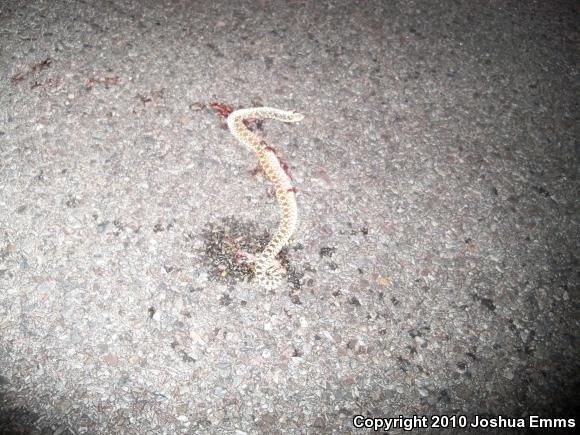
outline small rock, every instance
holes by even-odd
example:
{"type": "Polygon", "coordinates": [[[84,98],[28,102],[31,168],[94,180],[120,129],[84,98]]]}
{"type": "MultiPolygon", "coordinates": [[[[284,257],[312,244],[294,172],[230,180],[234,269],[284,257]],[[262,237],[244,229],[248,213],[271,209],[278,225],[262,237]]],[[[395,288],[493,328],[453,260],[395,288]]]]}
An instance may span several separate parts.
{"type": "Polygon", "coordinates": [[[189,109],[192,111],[198,111],[202,110],[205,106],[203,103],[199,102],[194,102],[189,105],[189,109]]]}
{"type": "Polygon", "coordinates": [[[105,355],[103,359],[109,366],[116,367],[118,364],[118,356],[115,354],[112,353],[105,355]]]}
{"type": "Polygon", "coordinates": [[[69,409],[71,408],[72,404],[70,401],[65,399],[66,400],[59,400],[55,402],[55,408],[60,412],[58,413],[66,414],[69,409]]]}
{"type": "Polygon", "coordinates": [[[514,374],[512,370],[510,368],[506,368],[505,370],[504,368],[503,374],[504,378],[509,379],[507,380],[511,380],[514,378],[514,374]]]}

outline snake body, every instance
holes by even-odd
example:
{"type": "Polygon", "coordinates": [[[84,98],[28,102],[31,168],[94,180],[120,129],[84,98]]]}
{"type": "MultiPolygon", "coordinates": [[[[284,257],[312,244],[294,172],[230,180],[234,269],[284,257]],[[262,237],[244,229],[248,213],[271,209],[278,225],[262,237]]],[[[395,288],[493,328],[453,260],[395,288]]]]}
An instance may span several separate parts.
{"type": "Polygon", "coordinates": [[[276,262],[276,257],[280,251],[288,242],[296,227],[298,214],[295,195],[296,191],[288,174],[282,165],[273,148],[246,127],[244,120],[252,119],[257,120],[272,119],[284,122],[299,122],[304,118],[303,114],[271,108],[261,107],[235,110],[227,118],[228,127],[237,140],[251,148],[256,154],[262,169],[275,188],[275,193],[281,212],[280,222],[276,232],[265,248],[256,258],[255,275],[259,284],[266,289],[273,289],[279,286],[281,281],[281,274],[280,267],[276,262]]]}

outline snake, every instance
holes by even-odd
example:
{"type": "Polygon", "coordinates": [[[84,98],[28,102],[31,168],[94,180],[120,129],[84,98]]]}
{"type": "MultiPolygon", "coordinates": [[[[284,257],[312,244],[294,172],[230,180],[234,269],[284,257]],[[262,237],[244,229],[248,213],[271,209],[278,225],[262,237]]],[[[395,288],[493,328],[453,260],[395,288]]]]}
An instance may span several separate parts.
{"type": "Polygon", "coordinates": [[[230,131],[237,140],[251,149],[256,155],[263,172],[274,186],[276,198],[280,209],[280,219],[278,227],[275,233],[261,253],[256,256],[255,265],[255,276],[259,285],[268,290],[274,289],[280,286],[282,278],[282,268],[275,259],[282,249],[289,241],[297,226],[298,216],[296,197],[296,190],[293,186],[291,178],[287,170],[287,165],[281,161],[276,152],[267,142],[252,132],[244,121],[272,119],[283,122],[290,123],[298,122],[304,119],[304,115],[293,111],[288,111],[266,107],[235,109],[227,118],[227,124],[230,131]]]}

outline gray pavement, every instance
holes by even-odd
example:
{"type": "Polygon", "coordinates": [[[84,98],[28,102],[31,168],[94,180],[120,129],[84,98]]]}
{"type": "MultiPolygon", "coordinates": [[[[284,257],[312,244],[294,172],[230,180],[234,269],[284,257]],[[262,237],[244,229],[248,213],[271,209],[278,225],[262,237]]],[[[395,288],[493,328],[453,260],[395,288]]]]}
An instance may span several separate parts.
{"type": "Polygon", "coordinates": [[[354,426],[353,417],[425,416],[431,427],[439,415],[454,416],[456,426],[495,416],[523,420],[527,428],[415,428],[417,433],[540,433],[529,418],[577,418],[579,389],[580,167],[579,79],[580,7],[577,1],[458,0],[454,1],[111,1],[0,1],[0,434],[368,434],[354,426]],[[236,108],[262,105],[303,112],[306,120],[292,126],[270,120],[254,127],[288,163],[298,194],[300,228],[280,259],[289,272],[281,289],[266,292],[254,284],[251,266],[235,259],[237,250],[259,252],[277,227],[278,209],[268,182],[256,168],[256,157],[229,134],[218,109],[229,105],[236,108]]]}

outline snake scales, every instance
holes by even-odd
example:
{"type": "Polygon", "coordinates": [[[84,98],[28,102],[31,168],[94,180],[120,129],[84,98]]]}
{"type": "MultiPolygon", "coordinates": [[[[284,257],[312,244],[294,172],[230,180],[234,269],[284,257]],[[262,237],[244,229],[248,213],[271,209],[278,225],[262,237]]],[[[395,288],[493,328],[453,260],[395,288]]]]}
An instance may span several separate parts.
{"type": "Polygon", "coordinates": [[[295,194],[296,190],[292,185],[290,177],[272,147],[256,135],[244,124],[245,120],[253,119],[255,120],[272,119],[284,122],[299,122],[304,118],[303,114],[265,107],[234,110],[227,118],[228,127],[237,140],[251,148],[256,154],[263,171],[274,186],[276,196],[281,212],[280,222],[276,232],[265,248],[256,258],[255,275],[259,284],[266,289],[274,289],[280,285],[282,272],[281,267],[276,261],[276,257],[280,251],[288,242],[296,227],[298,215],[295,194]]]}

